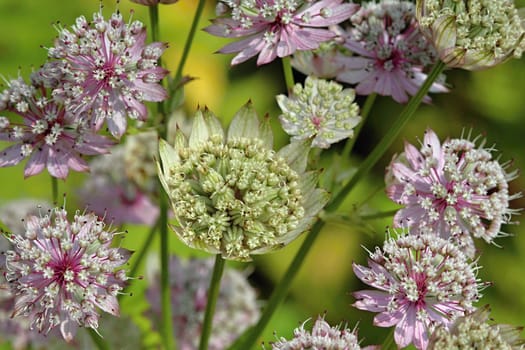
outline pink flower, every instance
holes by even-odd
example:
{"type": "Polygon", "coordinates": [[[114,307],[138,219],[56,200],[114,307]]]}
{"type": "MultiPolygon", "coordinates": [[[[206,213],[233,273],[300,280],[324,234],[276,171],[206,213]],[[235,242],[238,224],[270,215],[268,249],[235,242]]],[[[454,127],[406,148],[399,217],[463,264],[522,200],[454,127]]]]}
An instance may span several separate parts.
{"type": "Polygon", "coordinates": [[[420,151],[411,144],[405,143],[405,152],[393,158],[386,179],[388,196],[393,200],[405,206],[396,213],[394,220],[395,227],[407,227],[415,234],[431,232],[447,239],[451,237],[471,259],[475,254],[475,248],[472,237],[482,238],[490,244],[496,237],[504,235],[501,231],[501,224],[509,223],[511,215],[516,212],[509,208],[509,201],[520,196],[517,194],[510,196],[508,182],[517,177],[517,172],[506,173],[506,165],[500,165],[498,161],[492,158],[491,149],[485,149],[466,139],[450,139],[441,144],[435,133],[429,129],[425,134],[420,151]]]}
{"type": "Polygon", "coordinates": [[[258,65],[269,63],[277,57],[285,57],[291,55],[297,50],[312,50],[317,48],[319,44],[334,38],[335,34],[327,29],[322,28],[330,25],[339,23],[349,18],[358,6],[350,3],[345,3],[341,0],[323,0],[319,1],[291,0],[221,0],[217,6],[217,14],[226,15],[213,20],[213,24],[205,29],[209,33],[217,36],[233,38],[247,37],[239,41],[225,46],[218,52],[223,53],[238,53],[232,61],[232,65],[241,63],[259,54],[257,61],[258,65]]]}
{"type": "Polygon", "coordinates": [[[133,119],[145,120],[147,116],[145,101],[161,101],[167,98],[167,93],[159,83],[169,72],[158,66],[157,62],[167,45],[157,42],[145,46],[146,31],[141,22],[137,21],[126,23],[119,12],[113,14],[107,22],[100,12],[94,14],[93,21],[89,22],[82,16],[78,18],[70,31],[64,28],[60,30],[54,47],[49,49],[49,57],[59,59],[61,63],[60,68],[64,76],[62,85],[55,89],[54,94],[62,99],[69,110],[82,116],[92,118],[92,122],[98,131],[105,120],[112,136],[119,137],[123,135],[127,126],[126,115],[133,119]]]}
{"type": "Polygon", "coordinates": [[[106,230],[104,223],[93,214],[76,212],[73,221],[68,221],[66,209],[55,208],[40,217],[32,216],[26,220],[26,230],[24,235],[13,235],[9,237],[15,249],[6,252],[7,260],[6,264],[7,270],[6,278],[15,297],[13,317],[20,316],[28,317],[32,327],[36,327],[39,332],[47,333],[55,327],[59,327],[63,338],[71,342],[79,326],[98,329],[99,309],[115,316],[119,315],[117,296],[127,278],[124,270],[116,270],[128,261],[131,252],[124,249],[111,247],[114,232],[106,230]]]}
{"type": "MultiPolygon", "coordinates": [[[[356,93],[362,95],[368,95],[374,93],[385,96],[392,96],[394,100],[400,103],[408,102],[408,95],[414,95],[425,80],[427,76],[424,72],[437,60],[437,55],[432,46],[419,31],[415,17],[415,5],[408,1],[384,0],[378,3],[369,2],[364,5],[350,18],[351,26],[347,29],[346,40],[344,46],[352,52],[352,56],[341,55],[340,62],[344,67],[342,72],[337,75],[337,80],[355,85],[356,93]]],[[[431,87],[430,92],[444,92],[448,91],[441,83],[434,83],[431,87]]],[[[427,96],[426,101],[431,101],[427,96]]]]}
{"type": "Polygon", "coordinates": [[[33,76],[33,85],[28,85],[20,78],[9,81],[7,89],[0,94],[0,111],[10,111],[22,117],[22,122],[14,122],[4,116],[0,116],[0,140],[16,143],[0,152],[0,167],[13,166],[29,156],[23,175],[27,177],[40,173],[45,167],[53,177],[66,179],[70,168],[76,171],[86,171],[90,168],[80,155],[96,155],[108,152],[113,143],[105,137],[96,134],[84,120],[77,117],[65,110],[64,106],[49,97],[43,81],[39,80],[39,72],[33,76]]]}
{"type": "Polygon", "coordinates": [[[476,266],[467,262],[467,257],[453,243],[431,234],[419,236],[411,235],[401,236],[396,240],[390,237],[384,242],[383,250],[378,248],[370,254],[368,262],[369,268],[353,263],[354,274],[363,282],[379,290],[364,290],[352,293],[357,300],[353,305],[358,309],[380,313],[374,317],[374,325],[381,327],[389,327],[396,326],[394,336],[396,343],[401,349],[413,343],[417,349],[426,349],[430,335],[438,324],[448,327],[455,318],[473,310],[472,303],[479,299],[479,285],[476,279],[476,266]]]}

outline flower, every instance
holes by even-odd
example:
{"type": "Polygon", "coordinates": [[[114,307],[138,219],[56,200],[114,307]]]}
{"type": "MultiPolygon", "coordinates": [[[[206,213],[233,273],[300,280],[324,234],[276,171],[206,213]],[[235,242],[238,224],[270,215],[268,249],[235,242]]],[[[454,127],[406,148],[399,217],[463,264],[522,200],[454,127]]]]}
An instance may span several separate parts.
{"type": "Polygon", "coordinates": [[[13,121],[12,117],[0,116],[0,140],[16,143],[0,152],[0,167],[13,166],[17,164],[25,158],[30,157],[24,169],[24,176],[28,177],[39,173],[46,167],[52,177],[66,179],[70,168],[76,171],[88,171],[89,167],[80,155],[94,155],[106,153],[113,144],[110,140],[103,136],[96,134],[84,119],[79,118],[67,111],[64,105],[49,97],[48,93],[39,71],[33,75],[33,81],[31,85],[27,84],[20,78],[9,81],[8,86],[0,95],[0,111],[7,111],[19,115],[22,119],[22,123],[13,121]]]}
{"type": "Polygon", "coordinates": [[[374,325],[381,327],[396,326],[394,336],[396,344],[401,348],[413,343],[417,349],[426,349],[429,337],[436,325],[442,324],[446,327],[457,317],[473,310],[472,303],[481,298],[478,290],[480,286],[476,279],[477,267],[467,262],[467,257],[451,242],[431,234],[424,234],[419,236],[411,235],[400,236],[396,239],[388,237],[384,243],[383,250],[379,248],[369,254],[368,267],[353,263],[354,274],[363,282],[379,290],[364,290],[352,293],[357,300],[353,305],[359,309],[380,313],[374,317],[374,325]]]}
{"type": "Polygon", "coordinates": [[[159,4],[173,4],[177,2],[179,0],[130,0],[135,3],[144,5],[149,6],[153,6],[159,4]]]}
{"type": "MultiPolygon", "coordinates": [[[[322,317],[318,317],[314,324],[311,333],[304,329],[307,320],[298,328],[294,329],[294,339],[288,340],[282,337],[276,342],[271,343],[273,350],[292,350],[315,349],[338,350],[361,350],[357,336],[356,330],[349,330],[346,326],[341,329],[341,325],[332,328],[322,317]]],[[[366,349],[373,349],[376,347],[366,347],[366,349]]]]}
{"type": "MultiPolygon", "coordinates": [[[[177,340],[177,345],[180,350],[194,350],[198,347],[207,301],[207,294],[213,267],[213,259],[201,259],[181,260],[173,255],[170,259],[170,281],[173,324],[173,332],[177,340]]],[[[260,309],[254,288],[250,286],[244,274],[227,266],[224,271],[215,310],[208,350],[220,350],[225,349],[246,329],[254,324],[259,319],[260,309]]],[[[158,266],[150,273],[152,282],[146,292],[153,314],[157,315],[161,314],[159,275],[158,266]]],[[[155,318],[161,320],[160,316],[155,318]]]]}
{"type": "Polygon", "coordinates": [[[283,113],[279,118],[283,128],[288,134],[293,135],[292,140],[300,140],[313,137],[312,147],[328,148],[332,144],[348,137],[352,137],[354,133],[353,129],[361,120],[359,113],[359,106],[354,102],[355,94],[353,89],[344,89],[340,84],[312,77],[307,77],[303,88],[300,83],[294,86],[291,97],[279,94],[276,98],[283,113]]]}
{"type": "Polygon", "coordinates": [[[117,296],[127,278],[124,270],[115,270],[127,262],[131,252],[124,249],[111,247],[112,239],[115,233],[105,229],[104,223],[93,214],[76,212],[72,223],[67,218],[67,211],[62,208],[53,208],[46,215],[27,217],[25,235],[12,234],[7,238],[13,243],[14,249],[6,252],[6,278],[15,297],[14,317],[22,315],[30,320],[31,328],[36,327],[38,331],[46,334],[52,329],[58,326],[65,341],[72,341],[78,327],[98,328],[98,308],[115,316],[119,315],[117,296]]]}
{"type": "Polygon", "coordinates": [[[114,137],[121,137],[125,132],[127,125],[126,115],[133,119],[144,120],[148,117],[145,101],[161,101],[167,98],[167,93],[159,83],[168,72],[156,64],[167,45],[159,41],[145,46],[146,31],[142,23],[138,21],[126,23],[119,12],[114,13],[107,22],[100,12],[93,15],[93,21],[89,22],[82,16],[77,18],[76,23],[70,30],[61,27],[54,47],[48,50],[48,57],[60,60],[59,67],[64,75],[62,84],[54,90],[54,95],[63,100],[69,111],[90,119],[97,130],[106,122],[109,130],[114,137]]]}
{"type": "Polygon", "coordinates": [[[473,70],[483,69],[500,63],[512,56],[519,58],[522,54],[525,44],[524,38],[525,34],[520,13],[515,7],[513,0],[473,1],[459,0],[455,1],[441,0],[417,0],[417,11],[416,15],[422,31],[433,43],[436,48],[440,58],[447,66],[473,70]]]}
{"type": "Polygon", "coordinates": [[[297,50],[309,50],[316,49],[321,43],[334,38],[336,34],[323,28],[344,21],[355,11],[357,5],[343,2],[342,0],[322,0],[318,1],[300,0],[221,0],[217,6],[217,12],[220,17],[214,20],[212,25],[204,29],[212,35],[231,38],[248,37],[239,41],[225,46],[218,52],[223,53],[238,53],[232,61],[232,65],[241,63],[259,54],[257,61],[258,65],[269,63],[277,57],[285,57],[291,55],[297,50]]]}
{"type": "Polygon", "coordinates": [[[411,144],[405,143],[405,152],[393,158],[386,176],[387,192],[390,199],[405,206],[397,212],[394,218],[394,227],[409,227],[412,233],[434,233],[446,238],[452,237],[471,259],[475,254],[475,248],[472,237],[482,238],[490,244],[496,237],[504,235],[501,231],[501,225],[509,223],[511,215],[516,212],[509,208],[509,201],[520,196],[518,194],[510,195],[508,182],[517,177],[517,172],[506,173],[505,169],[509,164],[501,165],[492,155],[493,148],[483,149],[483,142],[478,148],[474,142],[464,138],[447,140],[442,145],[435,133],[429,129],[425,134],[422,146],[419,151],[411,144]]]}
{"type": "Polygon", "coordinates": [[[219,121],[209,110],[197,111],[189,140],[180,132],[176,135],[174,148],[164,141],[160,143],[159,150],[162,166],[158,163],[160,180],[171,202],[178,223],[172,227],[182,241],[191,247],[201,249],[214,254],[221,254],[225,259],[248,261],[251,254],[262,254],[286,245],[311,226],[316,219],[316,215],[327,202],[328,196],[323,190],[316,188],[319,172],[305,172],[308,149],[305,143],[292,143],[276,153],[272,149],[272,135],[268,120],[261,124],[252,106],[249,102],[234,116],[226,137],[219,121]]]}
{"type": "Polygon", "coordinates": [[[427,350],[452,349],[487,349],[516,350],[523,349],[525,344],[525,340],[519,337],[523,327],[515,327],[508,325],[490,325],[486,322],[489,318],[490,309],[488,305],[478,309],[474,312],[468,315],[458,318],[448,330],[442,326],[438,327],[433,333],[427,350]]]}
{"type": "MultiPolygon", "coordinates": [[[[419,31],[414,13],[414,4],[408,1],[384,0],[378,3],[374,2],[368,2],[362,5],[359,9],[350,19],[351,25],[346,31],[344,46],[354,54],[352,56],[340,54],[340,62],[343,66],[342,72],[337,75],[337,80],[356,85],[356,94],[367,95],[374,93],[385,96],[390,96],[399,103],[406,103],[409,95],[415,95],[427,77],[425,72],[436,60],[436,53],[432,46],[419,31]]],[[[441,83],[433,83],[430,92],[447,92],[446,88],[441,83]]],[[[430,100],[427,95],[426,102],[430,100]]]]}
{"type": "Polygon", "coordinates": [[[91,176],[87,178],[79,192],[81,198],[81,202],[91,209],[95,213],[104,220],[116,225],[129,224],[143,224],[149,226],[153,226],[159,215],[159,207],[149,199],[146,191],[142,189],[127,176],[127,168],[125,159],[126,151],[125,146],[121,145],[114,148],[111,154],[97,157],[90,163],[91,171],[91,176]]]}

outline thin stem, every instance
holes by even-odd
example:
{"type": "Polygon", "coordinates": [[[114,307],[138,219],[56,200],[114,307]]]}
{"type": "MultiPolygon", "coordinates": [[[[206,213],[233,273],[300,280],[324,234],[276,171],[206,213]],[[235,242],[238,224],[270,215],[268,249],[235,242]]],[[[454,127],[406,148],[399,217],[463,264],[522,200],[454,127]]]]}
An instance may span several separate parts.
{"type": "Polygon", "coordinates": [[[159,41],[160,32],[159,31],[159,16],[158,5],[152,5],[154,6],[149,6],[149,12],[151,27],[151,31],[152,41],[159,41]]]}
{"type": "Polygon", "coordinates": [[[183,50],[182,56],[177,69],[173,83],[178,85],[178,82],[182,76],[182,72],[190,51],[199,21],[203,11],[205,3],[205,0],[199,0],[194,18],[183,50]]]}
{"type": "Polygon", "coordinates": [[[215,263],[208,293],[207,304],[202,329],[199,347],[199,350],[208,350],[208,344],[212,328],[212,322],[216,304],[220,288],[222,274],[223,274],[225,263],[225,259],[222,258],[220,254],[216,255],[215,263]]]}
{"type": "Polygon", "coordinates": [[[377,95],[376,93],[371,93],[373,94],[368,95],[365,101],[365,103],[361,111],[361,116],[362,120],[354,129],[354,133],[353,137],[348,139],[343,150],[342,155],[343,158],[348,158],[351,152],[360,133],[363,126],[376,99],[377,95]]]}
{"type": "Polygon", "coordinates": [[[52,203],[55,204],[57,203],[58,193],[58,181],[56,177],[51,176],[52,197],[52,203]]]}
{"type": "Polygon", "coordinates": [[[99,350],[110,350],[110,347],[106,341],[92,328],[87,328],[89,334],[94,344],[96,345],[99,350]]]}
{"type": "Polygon", "coordinates": [[[283,277],[280,283],[277,284],[270,298],[267,303],[263,312],[257,324],[251,328],[231,346],[227,349],[250,349],[271,319],[275,311],[285,298],[292,281],[298,272],[306,256],[321,230],[324,225],[323,221],[317,221],[310,232],[309,232],[283,277]]]}
{"type": "Polygon", "coordinates": [[[394,141],[417,109],[421,102],[433,83],[441,73],[445,67],[444,63],[439,61],[435,66],[417,93],[411,99],[399,117],[378,144],[360,166],[355,174],[350,180],[326,208],[327,211],[334,211],[340,206],[347,196],[354,188],[357,183],[364,177],[379,160],[394,141]]]}
{"type": "Polygon", "coordinates": [[[397,348],[397,346],[393,344],[395,344],[394,339],[395,327],[392,327],[389,333],[383,342],[381,349],[386,350],[391,350],[389,349],[396,350],[397,348]]]}
{"type": "Polygon", "coordinates": [[[283,70],[285,81],[288,92],[292,91],[294,84],[293,72],[291,64],[291,60],[290,56],[286,56],[281,59],[282,60],[283,70]]]}
{"type": "Polygon", "coordinates": [[[377,212],[372,214],[360,215],[360,218],[364,220],[371,220],[385,218],[394,216],[398,211],[397,208],[396,210],[392,210],[381,212],[377,212]]]}
{"type": "Polygon", "coordinates": [[[173,336],[173,331],[171,305],[171,291],[169,281],[169,239],[167,223],[168,202],[167,195],[161,190],[160,201],[160,254],[161,276],[160,285],[161,283],[161,308],[162,312],[161,317],[161,335],[165,349],[174,349],[175,347],[173,336]]]}

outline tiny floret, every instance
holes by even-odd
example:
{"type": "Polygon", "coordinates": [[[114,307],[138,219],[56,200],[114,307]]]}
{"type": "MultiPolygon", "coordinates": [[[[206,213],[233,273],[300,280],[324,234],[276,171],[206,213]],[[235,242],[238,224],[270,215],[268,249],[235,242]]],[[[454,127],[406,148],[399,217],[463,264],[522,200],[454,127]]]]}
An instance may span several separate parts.
{"type": "Polygon", "coordinates": [[[525,44],[524,38],[525,34],[522,17],[513,0],[472,1],[460,0],[453,1],[443,0],[417,0],[417,17],[422,31],[433,43],[441,60],[450,67],[454,67],[472,70],[482,69],[493,66],[513,56],[517,58],[521,57],[525,44]]]}
{"type": "Polygon", "coordinates": [[[354,274],[364,283],[378,290],[364,290],[353,293],[356,300],[354,306],[359,309],[380,313],[374,317],[374,325],[381,327],[395,327],[394,340],[401,349],[413,343],[418,350],[427,349],[428,339],[436,326],[442,324],[446,327],[456,318],[474,310],[473,303],[480,299],[479,286],[476,276],[477,266],[468,262],[467,258],[459,248],[451,242],[431,234],[407,235],[387,238],[381,251],[380,247],[369,253],[368,267],[353,263],[354,274]]]}
{"type": "Polygon", "coordinates": [[[308,149],[306,143],[292,143],[276,153],[272,148],[272,136],[268,120],[261,124],[252,106],[248,104],[237,113],[225,135],[218,119],[208,110],[197,112],[189,140],[179,131],[175,137],[175,143],[173,147],[163,141],[159,147],[160,158],[159,175],[164,188],[170,199],[177,222],[173,227],[179,238],[191,247],[199,248],[214,254],[220,253],[225,259],[240,260],[249,260],[251,254],[261,254],[284,246],[310,227],[316,219],[317,214],[327,201],[327,194],[316,187],[319,173],[315,172],[305,172],[308,149]]]}
{"type": "Polygon", "coordinates": [[[73,340],[76,330],[81,326],[96,329],[98,327],[99,309],[115,316],[119,316],[119,307],[117,297],[123,287],[127,277],[119,268],[127,262],[131,252],[121,248],[111,248],[114,232],[107,230],[104,223],[91,213],[76,212],[72,221],[67,218],[67,212],[62,208],[55,208],[38,216],[32,216],[26,219],[25,233],[21,235],[13,234],[8,237],[13,244],[13,250],[8,251],[6,264],[7,270],[6,277],[15,298],[13,317],[22,316],[29,318],[32,329],[36,328],[39,332],[46,334],[54,328],[58,326],[64,339],[69,342],[73,340]]]}
{"type": "Polygon", "coordinates": [[[511,217],[516,211],[509,208],[509,202],[513,199],[518,198],[519,194],[510,195],[508,182],[516,178],[517,172],[507,172],[508,163],[501,165],[497,159],[493,159],[491,148],[483,148],[484,141],[479,147],[474,142],[463,138],[446,140],[441,144],[436,134],[430,128],[425,134],[420,150],[406,142],[404,153],[394,157],[388,169],[386,179],[388,196],[394,201],[405,206],[395,214],[394,221],[395,227],[408,227],[412,233],[434,233],[447,239],[452,238],[471,259],[475,256],[475,248],[472,237],[481,238],[489,243],[499,236],[505,235],[501,231],[502,224],[509,223],[511,217]]]}
{"type": "Polygon", "coordinates": [[[354,102],[355,94],[353,89],[345,89],[338,83],[311,77],[307,77],[303,88],[300,83],[295,85],[290,97],[283,95],[277,95],[277,101],[283,113],[280,117],[281,124],[286,132],[293,136],[291,140],[300,140],[312,138],[312,147],[328,148],[332,144],[346,138],[351,138],[354,133],[354,128],[361,120],[359,113],[359,106],[354,102]]]}

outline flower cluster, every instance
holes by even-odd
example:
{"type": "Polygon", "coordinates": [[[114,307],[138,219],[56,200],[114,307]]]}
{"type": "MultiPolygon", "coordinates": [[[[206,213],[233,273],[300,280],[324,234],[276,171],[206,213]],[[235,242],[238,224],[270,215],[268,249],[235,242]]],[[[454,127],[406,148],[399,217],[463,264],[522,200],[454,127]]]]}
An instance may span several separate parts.
{"type": "Polygon", "coordinates": [[[318,1],[302,0],[220,0],[217,6],[217,13],[220,17],[213,20],[213,24],[206,28],[207,32],[216,36],[236,38],[248,37],[239,41],[225,46],[218,52],[223,53],[239,53],[232,59],[232,64],[239,64],[259,54],[257,61],[258,65],[269,63],[277,57],[284,57],[292,55],[296,50],[309,50],[316,49],[320,43],[327,41],[335,37],[334,33],[324,28],[341,22],[349,18],[356,9],[357,5],[349,3],[345,3],[341,0],[322,0],[318,1]]]}
{"type": "Polygon", "coordinates": [[[354,273],[363,282],[379,290],[364,290],[353,293],[357,300],[354,305],[356,308],[379,313],[374,319],[374,325],[381,327],[396,326],[394,336],[396,343],[400,348],[412,343],[420,350],[427,348],[429,336],[437,325],[443,324],[446,328],[456,318],[474,309],[472,303],[480,298],[479,290],[480,286],[476,278],[477,267],[473,263],[469,263],[467,258],[455,244],[431,234],[422,235],[406,235],[395,238],[389,237],[385,242],[382,250],[378,248],[369,254],[368,267],[353,263],[354,273]]]}
{"type": "Polygon", "coordinates": [[[162,101],[167,98],[167,93],[159,83],[166,75],[168,71],[157,65],[158,60],[166,48],[166,44],[158,42],[145,45],[146,31],[141,21],[125,22],[120,12],[113,13],[109,20],[105,20],[101,12],[94,14],[92,21],[88,22],[84,16],[78,17],[71,29],[61,28],[54,47],[48,50],[49,57],[57,60],[56,66],[63,76],[61,84],[54,89],[53,93],[56,98],[63,101],[69,112],[88,120],[98,131],[105,121],[112,136],[121,137],[127,128],[127,116],[133,119],[144,120],[148,117],[144,101],[162,101]]]}
{"type": "MultiPolygon", "coordinates": [[[[362,4],[358,11],[350,18],[350,25],[342,36],[345,40],[344,45],[352,54],[339,56],[339,62],[343,67],[337,76],[337,80],[356,85],[356,94],[365,95],[375,93],[386,96],[390,96],[399,103],[407,103],[409,95],[415,95],[427,76],[424,72],[435,63],[437,55],[432,45],[420,32],[415,16],[415,5],[410,1],[384,0],[378,2],[369,2],[362,4]]],[[[430,92],[447,92],[446,88],[441,83],[435,83],[430,88],[430,92]]]]}
{"type": "Polygon", "coordinates": [[[439,54],[440,59],[449,66],[473,70],[494,66],[512,56],[520,58],[525,46],[525,29],[523,25],[522,16],[515,7],[513,0],[495,0],[491,1],[469,0],[450,1],[446,0],[417,0],[417,17],[422,31],[434,44],[439,54]]]}
{"type": "Polygon", "coordinates": [[[509,222],[513,210],[509,209],[509,201],[520,196],[509,194],[508,182],[517,177],[517,172],[507,173],[505,169],[492,155],[492,150],[476,146],[475,142],[463,138],[446,140],[442,145],[433,130],[427,130],[420,150],[410,144],[405,143],[405,152],[393,158],[387,173],[387,194],[391,199],[405,206],[395,214],[394,223],[396,227],[409,227],[412,233],[434,233],[445,238],[452,237],[472,259],[475,253],[475,249],[472,237],[482,238],[489,243],[502,234],[501,225],[509,222]]]}
{"type": "Polygon", "coordinates": [[[267,121],[261,125],[253,108],[249,103],[236,114],[225,136],[219,121],[210,111],[200,111],[196,114],[191,134],[188,139],[180,132],[176,135],[174,147],[161,141],[160,150],[159,178],[170,199],[178,223],[173,228],[181,240],[190,246],[206,250],[232,260],[249,260],[251,254],[261,254],[285,245],[309,228],[316,219],[317,214],[327,201],[327,194],[315,188],[318,178],[318,172],[305,172],[308,149],[304,143],[293,143],[276,153],[272,149],[272,134],[267,121]]]}
{"type": "Polygon", "coordinates": [[[8,238],[13,244],[13,249],[6,252],[7,259],[6,264],[7,269],[6,278],[15,297],[15,302],[13,316],[25,316],[39,332],[46,333],[58,326],[64,339],[68,342],[72,340],[79,325],[97,330],[99,314],[97,308],[113,315],[119,315],[119,308],[117,297],[127,279],[124,269],[116,270],[128,261],[130,252],[121,248],[111,248],[114,233],[105,229],[105,225],[94,214],[76,212],[73,221],[68,221],[66,209],[55,208],[40,216],[32,216],[26,219],[24,235],[11,234],[8,238]]]}
{"type": "MultiPolygon", "coordinates": [[[[170,257],[170,277],[171,299],[174,333],[177,338],[177,347],[182,350],[197,350],[208,297],[209,282],[213,269],[213,259],[207,259],[203,260],[193,259],[185,261],[174,256],[170,257]]],[[[234,269],[226,267],[222,278],[215,312],[213,320],[213,328],[208,349],[213,350],[225,349],[246,329],[255,323],[259,316],[259,309],[255,291],[249,284],[244,274],[234,269]]],[[[153,283],[148,287],[147,296],[154,314],[160,316],[160,284],[153,282],[159,280],[157,271],[151,271],[153,283]]]]}
{"type": "Polygon", "coordinates": [[[313,138],[312,147],[328,148],[333,143],[353,136],[353,128],[360,122],[359,107],[354,101],[355,94],[353,89],[345,89],[340,85],[334,82],[318,79],[311,77],[307,77],[303,88],[300,83],[294,86],[291,96],[278,95],[276,99],[283,113],[280,118],[283,128],[289,135],[293,135],[292,140],[299,140],[313,138]]]}

